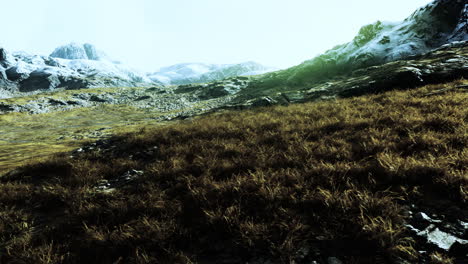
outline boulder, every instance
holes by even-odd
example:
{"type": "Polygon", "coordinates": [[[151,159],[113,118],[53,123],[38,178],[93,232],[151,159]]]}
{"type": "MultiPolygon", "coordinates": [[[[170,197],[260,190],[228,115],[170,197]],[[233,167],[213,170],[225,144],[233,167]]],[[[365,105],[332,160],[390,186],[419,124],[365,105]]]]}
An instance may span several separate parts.
{"type": "Polygon", "coordinates": [[[20,92],[29,92],[39,90],[49,90],[57,87],[60,85],[60,81],[57,75],[43,71],[39,70],[35,70],[37,71],[32,72],[27,79],[20,81],[20,85],[19,88],[20,92]]]}
{"type": "Polygon", "coordinates": [[[28,78],[30,73],[30,71],[22,67],[18,66],[14,66],[6,70],[6,75],[9,80],[14,81],[21,81],[28,78]]]}

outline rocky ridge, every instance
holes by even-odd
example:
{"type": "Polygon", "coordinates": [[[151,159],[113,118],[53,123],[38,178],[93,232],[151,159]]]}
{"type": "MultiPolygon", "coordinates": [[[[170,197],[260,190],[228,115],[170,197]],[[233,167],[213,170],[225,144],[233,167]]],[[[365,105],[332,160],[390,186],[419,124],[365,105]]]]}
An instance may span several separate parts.
{"type": "Polygon", "coordinates": [[[148,74],[148,76],[151,80],[173,85],[181,85],[197,83],[204,83],[211,82],[237,76],[245,76],[262,74],[268,72],[274,71],[274,68],[264,66],[258,63],[249,61],[251,62],[247,62],[236,64],[220,64],[222,65],[214,64],[192,63],[177,64],[172,66],[162,68],[157,72],[148,74]]]}
{"type": "Polygon", "coordinates": [[[232,107],[251,107],[259,104],[263,105],[282,104],[355,96],[371,93],[376,93],[398,88],[402,89],[411,88],[427,84],[444,82],[460,78],[468,78],[468,41],[454,42],[443,46],[430,52],[418,56],[414,56],[407,59],[388,63],[378,66],[374,66],[353,71],[349,74],[340,76],[297,89],[289,89],[285,91],[271,90],[264,91],[263,94],[256,93],[259,84],[259,80],[255,80],[250,83],[248,87],[240,92],[232,107]]]}
{"type": "Polygon", "coordinates": [[[110,60],[104,53],[98,50],[92,44],[85,44],[81,46],[74,43],[57,48],[50,56],[34,55],[23,52],[17,52],[9,53],[1,47],[0,66],[0,98],[7,98],[16,95],[24,95],[24,93],[50,91],[60,88],[67,89],[72,89],[96,87],[124,87],[146,86],[160,84],[147,78],[145,74],[129,67],[110,60]]]}
{"type": "Polygon", "coordinates": [[[163,87],[156,86],[147,88],[123,88],[113,91],[104,89],[96,93],[88,93],[83,90],[68,96],[45,96],[32,99],[24,103],[19,104],[11,100],[0,101],[0,113],[17,112],[44,113],[105,104],[111,104],[128,105],[133,107],[159,109],[163,111],[169,111],[202,105],[198,110],[189,111],[182,116],[188,117],[193,115],[221,109],[242,109],[279,104],[286,104],[354,96],[370,93],[377,93],[397,88],[404,89],[434,83],[446,82],[462,78],[468,78],[468,40],[445,45],[437,49],[419,56],[414,56],[407,59],[361,69],[312,85],[284,91],[272,90],[264,90],[259,95],[257,87],[261,81],[258,76],[244,77],[234,77],[219,81],[202,84],[192,84],[163,87]]]}

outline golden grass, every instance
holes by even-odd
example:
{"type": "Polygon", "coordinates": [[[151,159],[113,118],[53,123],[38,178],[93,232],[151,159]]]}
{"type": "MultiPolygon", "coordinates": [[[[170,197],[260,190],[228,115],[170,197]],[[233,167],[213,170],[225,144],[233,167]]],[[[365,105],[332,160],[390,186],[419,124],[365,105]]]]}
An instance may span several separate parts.
{"type": "MultiPolygon", "coordinates": [[[[255,256],[263,256],[279,263],[289,263],[294,260],[298,250],[307,245],[351,263],[390,263],[398,257],[417,262],[418,254],[404,226],[404,207],[410,203],[425,204],[444,210],[437,202],[444,201],[465,209],[468,197],[468,109],[468,94],[459,88],[428,96],[430,92],[468,83],[462,80],[444,85],[432,85],[408,91],[397,91],[342,100],[265,108],[241,112],[230,112],[202,117],[192,122],[157,128],[147,129],[113,138],[110,144],[117,146],[111,151],[97,151],[72,159],[65,155],[19,168],[17,173],[0,179],[0,262],[11,263],[217,263],[222,260],[245,263],[255,256]],[[99,180],[113,178],[131,169],[144,170],[144,175],[134,182],[109,194],[96,193],[93,188],[99,180]]],[[[432,256],[433,263],[449,263],[450,259],[436,252],[432,256]]]]}
{"type": "Polygon", "coordinates": [[[150,109],[138,109],[134,107],[122,105],[102,105],[93,107],[81,108],[44,114],[12,113],[0,115],[0,130],[1,134],[0,143],[0,174],[4,173],[15,168],[40,159],[46,159],[55,154],[76,149],[87,142],[113,134],[137,131],[143,126],[158,126],[163,125],[167,122],[155,122],[154,119],[171,113],[164,113],[150,109]]]}

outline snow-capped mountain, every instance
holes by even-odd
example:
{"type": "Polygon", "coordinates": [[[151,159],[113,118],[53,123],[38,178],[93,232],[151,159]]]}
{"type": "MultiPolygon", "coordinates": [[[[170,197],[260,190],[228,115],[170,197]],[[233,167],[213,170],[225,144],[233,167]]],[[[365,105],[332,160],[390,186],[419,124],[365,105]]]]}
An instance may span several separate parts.
{"type": "Polygon", "coordinates": [[[166,84],[170,84],[177,85],[195,83],[202,83],[215,81],[236,76],[244,76],[261,74],[275,70],[276,69],[264,66],[255,62],[244,62],[246,63],[232,64],[216,64],[190,63],[178,64],[171,66],[162,68],[157,72],[148,74],[148,76],[151,80],[160,82],[166,84]]]}
{"type": "Polygon", "coordinates": [[[321,55],[296,66],[279,73],[274,73],[269,76],[275,84],[292,86],[312,84],[322,80],[357,69],[372,66],[403,59],[428,52],[441,46],[452,42],[468,40],[468,0],[437,0],[419,9],[402,22],[383,22],[379,21],[361,28],[358,34],[351,42],[337,46],[321,55]]]}
{"type": "Polygon", "coordinates": [[[147,77],[145,73],[142,73],[130,67],[111,60],[104,52],[100,51],[90,44],[81,44],[72,43],[60,47],[54,50],[50,56],[34,55],[23,52],[16,52],[10,53],[1,48],[0,69],[0,85],[4,97],[16,92],[28,92],[38,90],[48,90],[56,88],[64,88],[71,89],[93,87],[130,86],[142,86],[156,83],[147,77]]]}
{"type": "Polygon", "coordinates": [[[98,50],[92,45],[87,43],[83,44],[73,43],[69,43],[71,44],[64,45],[57,48],[50,54],[50,57],[57,58],[73,60],[79,59],[88,60],[93,60],[97,61],[102,60],[110,60],[108,56],[102,51],[98,50]]]}

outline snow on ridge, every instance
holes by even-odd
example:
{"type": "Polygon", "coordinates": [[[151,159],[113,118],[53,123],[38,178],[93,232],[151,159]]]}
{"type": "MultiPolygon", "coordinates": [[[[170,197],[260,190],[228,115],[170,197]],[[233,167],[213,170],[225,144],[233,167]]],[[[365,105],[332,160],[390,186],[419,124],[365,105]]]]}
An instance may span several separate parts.
{"type": "Polygon", "coordinates": [[[183,63],[161,68],[158,72],[150,73],[148,75],[149,79],[161,82],[165,84],[181,84],[198,83],[209,82],[236,76],[242,76],[255,75],[264,73],[275,70],[274,68],[264,66],[255,62],[251,61],[237,64],[217,64],[195,63],[183,63]]]}
{"type": "Polygon", "coordinates": [[[407,18],[401,22],[384,22],[378,21],[373,24],[367,25],[361,28],[357,36],[350,42],[345,44],[339,45],[323,54],[305,62],[297,67],[316,67],[323,68],[324,66],[332,68],[353,69],[375,65],[397,60],[403,59],[410,56],[422,54],[430,51],[450,42],[468,40],[468,5],[465,0],[461,1],[451,0],[436,0],[420,8],[407,18]]]}

